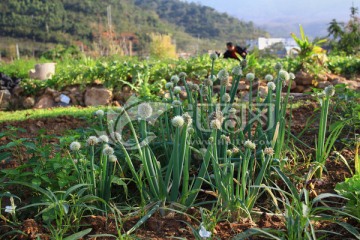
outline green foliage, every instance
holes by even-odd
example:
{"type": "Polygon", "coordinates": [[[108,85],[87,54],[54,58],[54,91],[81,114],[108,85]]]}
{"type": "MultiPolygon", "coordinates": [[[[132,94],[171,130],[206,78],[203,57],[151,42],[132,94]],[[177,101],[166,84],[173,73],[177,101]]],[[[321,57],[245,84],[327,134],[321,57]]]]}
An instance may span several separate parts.
{"type": "Polygon", "coordinates": [[[156,12],[161,19],[165,19],[171,23],[184,28],[186,32],[190,33],[194,37],[200,36],[202,38],[227,40],[230,39],[238,40],[252,39],[263,35],[264,32],[256,28],[252,22],[248,23],[243,22],[233,17],[231,17],[226,14],[221,14],[217,12],[212,8],[199,5],[195,3],[187,3],[175,0],[160,0],[150,1],[136,0],[135,4],[141,7],[148,8],[156,12]],[[248,31],[251,29],[256,31],[248,31]]]}
{"type": "Polygon", "coordinates": [[[152,32],[164,34],[174,34],[177,39],[179,49],[193,50],[193,46],[199,43],[198,38],[207,39],[200,41],[205,47],[214,46],[213,42],[209,44],[209,39],[216,39],[218,46],[230,39],[243,39],[261,37],[265,32],[255,27],[253,23],[241,21],[226,14],[221,14],[209,7],[202,6],[192,3],[187,3],[180,1],[142,1],[125,0],[120,2],[115,0],[98,1],[88,0],[67,0],[41,1],[4,0],[0,4],[0,19],[1,36],[28,39],[38,42],[48,42],[66,45],[83,43],[89,47],[103,47],[108,50],[111,46],[110,40],[102,35],[108,31],[107,18],[107,7],[111,5],[112,30],[121,40],[120,33],[131,33],[139,38],[139,42],[134,41],[134,49],[144,53],[149,45],[145,35],[152,32]]]}
{"type": "Polygon", "coordinates": [[[359,74],[360,72],[360,60],[358,57],[354,56],[341,56],[333,55],[329,57],[329,61],[327,63],[327,68],[332,72],[336,74],[338,74],[346,76],[347,78],[351,78],[359,74]]]}
{"type": "MultiPolygon", "coordinates": [[[[333,203],[333,199],[344,199],[341,196],[330,193],[323,193],[312,199],[307,189],[303,188],[299,192],[293,183],[278,169],[274,168],[275,171],[287,187],[286,191],[282,190],[277,184],[275,187],[263,187],[269,191],[274,191],[281,197],[275,197],[275,194],[272,194],[273,198],[273,202],[279,212],[281,212],[280,217],[283,218],[285,225],[285,229],[270,229],[266,228],[262,229],[252,228],[236,236],[236,239],[245,239],[254,236],[263,236],[272,239],[287,239],[291,240],[304,239],[317,239],[317,237],[322,231],[317,230],[314,223],[321,221],[326,221],[335,223],[342,227],[358,239],[359,233],[354,227],[342,221],[341,217],[352,216],[344,213],[343,214],[341,209],[337,207],[329,207],[328,204],[333,203]],[[280,209],[281,205],[283,209],[280,209]]],[[[333,231],[327,231],[326,234],[338,235],[338,233],[333,231]]]]}
{"type": "MultiPolygon", "coordinates": [[[[290,90],[294,75],[287,73],[302,66],[300,58],[285,58],[275,65],[275,60],[259,59],[250,54],[247,62],[230,61],[205,55],[186,60],[140,61],[136,59],[112,58],[94,60],[89,58],[67,60],[58,64],[58,73],[41,86],[60,89],[68,85],[80,84],[81,88],[98,80],[107,87],[119,90],[124,86],[130,87],[143,98],[131,97],[122,107],[96,111],[97,123],[85,128],[67,133],[64,137],[45,145],[55,136],[46,136],[42,130],[35,140],[17,137],[17,133],[23,129],[10,129],[0,133],[0,139],[11,140],[0,148],[0,161],[16,158],[23,164],[15,169],[3,169],[0,174],[0,189],[6,191],[15,187],[32,189],[26,204],[20,203],[14,213],[4,215],[8,224],[11,219],[19,225],[17,217],[21,220],[30,215],[47,227],[53,239],[75,239],[87,234],[90,230],[80,224],[85,215],[101,214],[116,221],[118,238],[125,239],[154,215],[167,216],[169,211],[179,213],[204,205],[214,207],[210,210],[199,209],[201,214],[189,217],[201,219],[200,228],[212,231],[219,221],[230,221],[253,217],[260,197],[274,202],[268,210],[283,219],[285,226],[280,229],[252,229],[236,237],[243,238],[253,235],[261,235],[276,239],[314,239],[325,234],[320,223],[324,222],[337,223],[358,238],[358,229],[343,222],[344,217],[358,219],[352,215],[358,207],[357,176],[336,188],[344,197],[327,193],[312,198],[310,193],[305,187],[318,167],[325,169],[325,162],[344,127],[352,134],[357,132],[360,117],[358,109],[358,93],[338,86],[334,106],[330,106],[333,89],[326,89],[320,97],[321,105],[319,131],[316,147],[316,158],[318,162],[298,191],[298,175],[291,179],[285,173],[285,158],[299,158],[296,154],[288,153],[289,143],[292,139],[289,105],[290,90]],[[267,95],[260,95],[254,85],[255,77],[263,78],[268,72],[273,75],[267,95]],[[345,212],[340,207],[341,203],[325,202],[327,198],[350,198],[355,196],[355,201],[349,201],[345,212]],[[249,81],[250,93],[246,98],[237,91],[241,80],[249,81]],[[139,219],[132,228],[122,226],[129,216],[132,224],[135,215],[139,219]],[[282,93],[285,81],[287,90],[286,94],[282,93]],[[219,91],[215,91],[215,86],[219,83],[219,91]],[[158,96],[165,93],[166,97],[158,96]]],[[[6,113],[0,117],[0,121],[22,119],[31,113],[34,118],[46,116],[54,117],[64,114],[88,117],[95,108],[82,110],[75,108],[58,108],[50,111],[46,110],[17,112],[12,116],[6,113]]],[[[186,222],[193,230],[196,237],[201,238],[197,228],[186,222]]],[[[37,81],[25,80],[23,86],[30,86],[37,81]]],[[[90,237],[115,237],[106,233],[90,237]]],[[[301,159],[294,159],[296,166],[301,159]]],[[[296,168],[290,162],[287,167],[296,168]]]]}
{"type": "Polygon", "coordinates": [[[347,54],[353,54],[355,55],[359,53],[360,47],[360,21],[358,15],[358,8],[353,6],[349,9],[351,10],[350,19],[346,24],[340,23],[333,19],[329,24],[328,28],[329,36],[333,36],[332,44],[331,45],[335,51],[344,52],[347,54]]]}
{"type": "Polygon", "coordinates": [[[170,36],[166,35],[152,34],[151,37],[150,52],[150,56],[159,59],[174,58],[178,57],[176,55],[176,46],[172,44],[170,36]]]}
{"type": "Polygon", "coordinates": [[[355,175],[350,178],[346,178],[344,182],[340,183],[337,183],[335,189],[337,193],[348,199],[347,206],[346,204],[346,209],[347,211],[355,216],[360,219],[360,174],[356,174],[358,175],[355,175]]]}
{"type": "Polygon", "coordinates": [[[322,70],[324,70],[323,66],[326,61],[326,51],[322,49],[319,45],[326,42],[328,39],[322,39],[311,42],[305,34],[303,27],[300,24],[300,37],[296,36],[293,32],[291,35],[297,44],[300,49],[294,49],[298,54],[299,59],[303,70],[307,70],[313,73],[318,73],[322,70]]]}

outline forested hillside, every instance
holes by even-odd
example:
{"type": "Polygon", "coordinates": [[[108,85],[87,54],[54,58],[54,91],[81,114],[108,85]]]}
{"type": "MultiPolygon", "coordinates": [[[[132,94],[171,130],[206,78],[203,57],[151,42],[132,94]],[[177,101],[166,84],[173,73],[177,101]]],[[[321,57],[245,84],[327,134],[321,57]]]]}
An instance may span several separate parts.
{"type": "Polygon", "coordinates": [[[214,9],[193,3],[188,3],[177,0],[154,0],[150,1],[142,0],[56,0],[49,1],[43,0],[1,0],[0,5],[0,37],[9,37],[17,39],[27,39],[34,42],[52,43],[68,45],[80,41],[91,48],[93,42],[103,42],[102,38],[109,36],[109,22],[111,26],[111,34],[118,35],[125,34],[129,35],[134,34],[139,40],[138,47],[144,47],[148,39],[147,34],[154,32],[171,34],[176,41],[179,48],[184,50],[202,41],[215,45],[229,40],[233,41],[255,37],[266,34],[251,23],[244,22],[224,14],[218,13],[214,9]]]}

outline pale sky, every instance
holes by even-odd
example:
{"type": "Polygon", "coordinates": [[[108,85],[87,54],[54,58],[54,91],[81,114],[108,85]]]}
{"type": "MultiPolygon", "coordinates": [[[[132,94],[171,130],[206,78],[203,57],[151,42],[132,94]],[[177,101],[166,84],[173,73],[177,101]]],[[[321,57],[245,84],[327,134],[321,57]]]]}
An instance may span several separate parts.
{"type": "Polygon", "coordinates": [[[284,28],[287,30],[292,30],[298,26],[298,24],[303,24],[306,31],[306,26],[315,33],[321,29],[326,29],[326,24],[330,22],[334,18],[340,21],[348,21],[350,13],[350,8],[354,3],[354,6],[360,8],[360,0],[302,0],[298,1],[286,0],[242,0],[187,0],[212,7],[221,12],[225,12],[240,19],[247,21],[252,21],[259,26],[274,28],[284,28]]]}

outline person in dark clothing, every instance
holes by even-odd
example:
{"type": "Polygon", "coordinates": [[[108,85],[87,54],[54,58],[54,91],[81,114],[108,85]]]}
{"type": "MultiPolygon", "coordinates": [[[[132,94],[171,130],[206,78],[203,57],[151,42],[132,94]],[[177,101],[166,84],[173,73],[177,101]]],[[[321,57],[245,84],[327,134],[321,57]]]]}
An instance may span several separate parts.
{"type": "Polygon", "coordinates": [[[239,46],[234,46],[232,42],[229,42],[225,45],[227,46],[227,50],[223,55],[224,58],[232,58],[240,61],[241,59],[236,55],[238,54],[243,59],[245,59],[247,54],[247,49],[239,46]]]}

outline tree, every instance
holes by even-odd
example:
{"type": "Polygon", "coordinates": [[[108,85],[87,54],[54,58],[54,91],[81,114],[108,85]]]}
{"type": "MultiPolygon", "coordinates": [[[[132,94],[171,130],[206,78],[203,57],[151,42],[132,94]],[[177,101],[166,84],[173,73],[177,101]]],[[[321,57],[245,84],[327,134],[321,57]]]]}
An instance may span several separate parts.
{"type": "Polygon", "coordinates": [[[328,26],[327,30],[329,34],[328,36],[330,36],[332,35],[334,39],[336,39],[344,35],[343,27],[343,23],[338,23],[336,19],[333,19],[329,24],[329,28],[328,26]]]}
{"type": "Polygon", "coordinates": [[[169,35],[165,35],[153,33],[150,36],[151,40],[150,47],[150,56],[161,59],[170,58],[175,58],[177,57],[176,50],[176,46],[171,42],[171,38],[169,35]]]}
{"type": "Polygon", "coordinates": [[[328,28],[329,36],[332,35],[334,39],[330,45],[331,45],[333,49],[345,52],[347,54],[355,54],[359,53],[360,47],[360,21],[357,15],[359,9],[353,6],[350,9],[350,19],[344,27],[341,23],[339,23],[334,19],[330,22],[328,28]]]}

